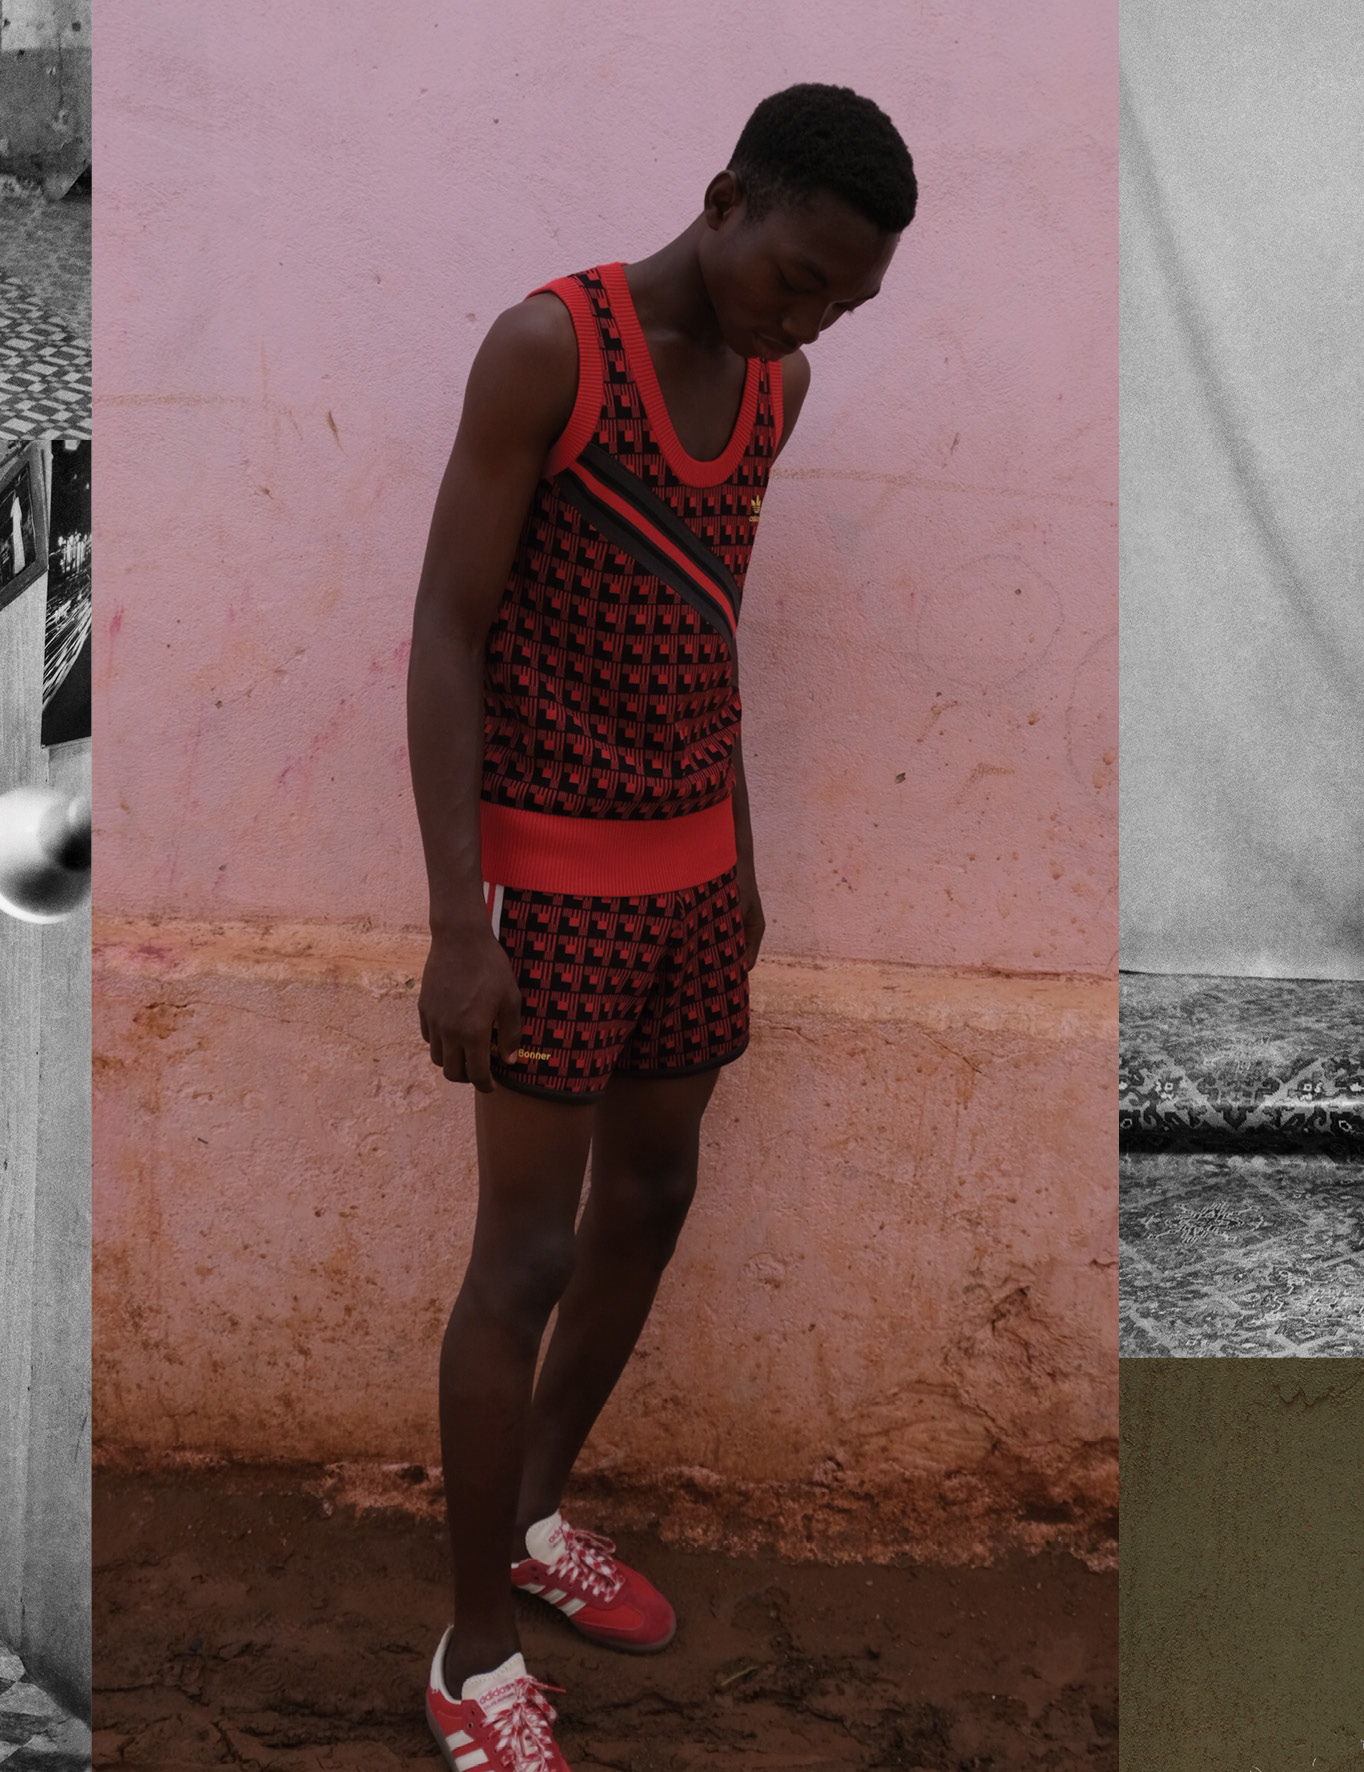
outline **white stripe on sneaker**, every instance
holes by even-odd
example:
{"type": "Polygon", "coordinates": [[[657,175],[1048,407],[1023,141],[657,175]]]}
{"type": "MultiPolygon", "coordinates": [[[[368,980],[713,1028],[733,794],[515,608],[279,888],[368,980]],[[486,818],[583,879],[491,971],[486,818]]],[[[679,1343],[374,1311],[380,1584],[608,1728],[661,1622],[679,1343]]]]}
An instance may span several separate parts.
{"type": "Polygon", "coordinates": [[[471,1752],[455,1756],[455,1765],[459,1772],[471,1772],[475,1768],[488,1765],[490,1763],[485,1752],[480,1748],[476,1748],[471,1752]]]}
{"type": "Polygon", "coordinates": [[[576,1598],[566,1601],[560,1608],[565,1615],[572,1617],[587,1604],[583,1599],[576,1598]]]}
{"type": "Polygon", "coordinates": [[[548,1602],[558,1605],[567,1598],[566,1590],[556,1588],[544,1594],[544,1596],[548,1602]]]}
{"type": "Polygon", "coordinates": [[[446,1737],[447,1744],[451,1749],[468,1747],[473,1745],[473,1737],[462,1731],[458,1731],[446,1737]]]}

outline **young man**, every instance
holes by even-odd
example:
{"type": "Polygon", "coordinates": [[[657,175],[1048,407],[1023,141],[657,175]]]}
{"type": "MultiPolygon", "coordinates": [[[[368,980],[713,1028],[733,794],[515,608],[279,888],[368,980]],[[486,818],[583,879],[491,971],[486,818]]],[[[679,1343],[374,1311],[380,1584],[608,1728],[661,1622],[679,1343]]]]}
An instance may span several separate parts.
{"type": "Polygon", "coordinates": [[[810,379],[802,346],[876,294],[917,199],[911,157],[887,116],[847,88],[802,84],[760,104],[690,227],[649,258],[562,278],[498,317],[477,355],[436,508],[417,598],[409,687],[410,760],[430,882],[431,947],[419,995],[422,1035],[447,1078],[475,1085],[480,1186],[473,1250],[441,1351],[440,1420],[455,1579],[455,1621],[433,1660],[427,1712],[448,1764],[465,1772],[567,1772],[550,1732],[554,1713],[520,1656],[512,1589],[540,1595],[594,1640],[641,1653],[665,1647],[676,1626],[669,1603],[603,1539],[571,1529],[557,1510],[572,1465],[636,1343],[695,1191],[700,1122],[722,1066],[741,1055],[748,1038],[747,978],[763,936],[740,744],[734,627],[770,468],[795,425],[810,379]],[[560,1317],[532,1398],[537,1349],[554,1305],[560,1317]],[[590,1148],[593,1179],[580,1226],[574,1224],[590,1148]]]}

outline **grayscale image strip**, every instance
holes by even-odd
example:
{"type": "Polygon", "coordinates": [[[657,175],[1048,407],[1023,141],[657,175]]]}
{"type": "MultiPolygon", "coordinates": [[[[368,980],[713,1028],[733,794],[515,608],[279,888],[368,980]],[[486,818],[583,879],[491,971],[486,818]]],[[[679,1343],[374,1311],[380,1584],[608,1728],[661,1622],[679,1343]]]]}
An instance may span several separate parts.
{"type": "Polygon", "coordinates": [[[10,1772],[80,1772],[91,1765],[91,1428],[90,1407],[92,582],[91,417],[91,8],[88,0],[18,0],[0,19],[0,1763],[10,1772]]]}
{"type": "Polygon", "coordinates": [[[1125,0],[1121,44],[1121,807],[1120,1208],[1122,1765],[1134,1772],[1339,1772],[1364,1756],[1364,1601],[1357,1576],[1364,1550],[1364,798],[1364,632],[1357,480],[1364,424],[1353,390],[1364,371],[1364,344],[1352,317],[1364,242],[1356,205],[1364,165],[1356,125],[1364,19],[1356,10],[1125,0]]]}

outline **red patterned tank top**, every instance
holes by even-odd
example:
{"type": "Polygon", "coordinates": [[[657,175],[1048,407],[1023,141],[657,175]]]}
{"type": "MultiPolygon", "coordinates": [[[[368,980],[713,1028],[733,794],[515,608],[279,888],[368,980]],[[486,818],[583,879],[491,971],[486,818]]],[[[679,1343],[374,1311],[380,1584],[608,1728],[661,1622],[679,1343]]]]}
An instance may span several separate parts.
{"type": "Polygon", "coordinates": [[[621,264],[610,264],[544,285],[570,310],[579,351],[578,388],[570,421],[545,463],[486,645],[484,681],[483,872],[492,881],[550,891],[621,894],[667,891],[715,877],[735,860],[731,795],[740,706],[733,670],[735,627],[760,510],[782,425],[780,364],[749,359],[737,422],[725,451],[711,462],[692,459],[675,435],[621,264]]]}

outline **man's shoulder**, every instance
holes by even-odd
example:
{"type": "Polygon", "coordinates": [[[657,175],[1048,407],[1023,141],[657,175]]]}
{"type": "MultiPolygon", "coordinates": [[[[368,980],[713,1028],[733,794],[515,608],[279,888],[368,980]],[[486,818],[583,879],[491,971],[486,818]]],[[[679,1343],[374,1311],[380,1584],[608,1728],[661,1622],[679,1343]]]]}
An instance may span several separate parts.
{"type": "Polygon", "coordinates": [[[810,361],[803,350],[798,349],[782,359],[782,381],[784,401],[788,407],[793,405],[798,408],[809,388],[811,375],[810,361]]]}
{"type": "Polygon", "coordinates": [[[810,362],[803,350],[798,350],[782,359],[782,432],[777,451],[779,455],[787,442],[799,417],[810,383],[810,362]]]}
{"type": "Polygon", "coordinates": [[[558,297],[542,291],[502,311],[492,323],[477,352],[466,389],[463,419],[474,420],[487,440],[530,438],[536,448],[548,448],[569,421],[577,391],[579,371],[578,344],[572,317],[558,297]]]}
{"type": "Polygon", "coordinates": [[[560,297],[547,290],[540,290],[499,313],[488,332],[487,341],[497,348],[506,346],[539,358],[577,360],[576,335],[572,316],[560,297]]]}

